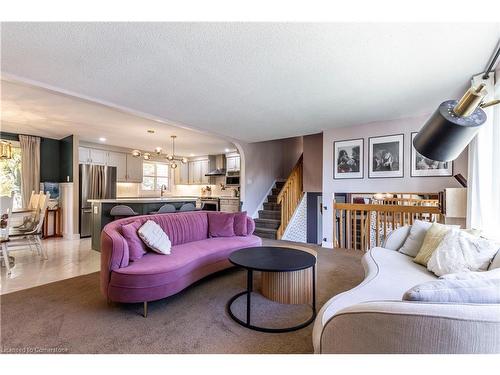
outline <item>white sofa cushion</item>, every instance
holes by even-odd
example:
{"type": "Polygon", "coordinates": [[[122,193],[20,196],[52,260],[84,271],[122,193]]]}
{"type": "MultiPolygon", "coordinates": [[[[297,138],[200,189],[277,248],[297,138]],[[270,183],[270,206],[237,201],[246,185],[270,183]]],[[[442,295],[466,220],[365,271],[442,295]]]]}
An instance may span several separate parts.
{"type": "Polygon", "coordinates": [[[472,235],[464,231],[453,228],[446,235],[433,253],[426,267],[438,276],[453,273],[468,271],[482,271],[487,270],[492,259],[498,251],[500,244],[490,240],[472,235]]]}
{"type": "Polygon", "coordinates": [[[419,220],[415,220],[412,226],[411,226],[409,234],[405,241],[403,245],[398,251],[414,258],[418,253],[421,247],[428,229],[429,229],[433,223],[419,220]]]}
{"type": "Polygon", "coordinates": [[[479,279],[457,280],[447,280],[441,279],[428,282],[415,286],[406,292],[403,297],[404,300],[413,301],[443,303],[467,303],[490,304],[500,303],[500,279],[479,279]]]}
{"type": "Polygon", "coordinates": [[[500,278],[500,268],[485,271],[471,272],[470,271],[448,274],[446,274],[440,277],[440,279],[453,280],[458,280],[481,279],[493,279],[500,278]]]}
{"type": "Polygon", "coordinates": [[[318,317],[315,321],[313,331],[313,342],[315,347],[315,351],[319,351],[319,345],[322,332],[324,325],[336,314],[341,310],[348,307],[362,302],[386,300],[396,300],[401,301],[403,295],[407,290],[416,285],[428,281],[435,280],[436,276],[430,272],[424,267],[413,262],[411,257],[394,250],[390,250],[385,248],[377,247],[368,251],[362,258],[362,263],[365,270],[365,278],[363,282],[351,290],[339,294],[330,299],[321,309],[318,313],[318,317]]]}
{"type": "Polygon", "coordinates": [[[137,233],[144,243],[152,250],[160,254],[168,255],[171,251],[171,242],[168,236],[158,224],[151,220],[148,220],[140,227],[137,233]]]}

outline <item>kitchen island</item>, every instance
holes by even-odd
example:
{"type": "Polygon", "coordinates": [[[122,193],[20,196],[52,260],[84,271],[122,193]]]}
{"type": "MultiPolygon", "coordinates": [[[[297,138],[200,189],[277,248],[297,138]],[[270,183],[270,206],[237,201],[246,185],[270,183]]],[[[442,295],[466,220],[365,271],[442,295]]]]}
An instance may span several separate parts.
{"type": "Polygon", "coordinates": [[[92,214],[91,235],[92,249],[99,251],[100,249],[100,238],[101,232],[105,225],[114,220],[114,219],[110,214],[111,209],[118,205],[127,205],[140,215],[146,215],[151,212],[156,211],[162,206],[167,203],[174,205],[177,210],[185,203],[193,203],[196,207],[196,204],[198,197],[194,196],[187,196],[186,197],[138,198],[95,199],[89,199],[88,202],[90,202],[92,206],[92,214]]]}

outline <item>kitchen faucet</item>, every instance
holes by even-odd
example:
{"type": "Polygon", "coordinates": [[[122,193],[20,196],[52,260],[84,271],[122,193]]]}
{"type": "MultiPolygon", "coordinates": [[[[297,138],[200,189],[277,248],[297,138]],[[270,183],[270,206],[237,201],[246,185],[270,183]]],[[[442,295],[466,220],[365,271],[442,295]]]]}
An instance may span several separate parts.
{"type": "Polygon", "coordinates": [[[161,187],[161,197],[163,197],[165,192],[167,191],[167,186],[164,184],[162,184],[161,187]]]}

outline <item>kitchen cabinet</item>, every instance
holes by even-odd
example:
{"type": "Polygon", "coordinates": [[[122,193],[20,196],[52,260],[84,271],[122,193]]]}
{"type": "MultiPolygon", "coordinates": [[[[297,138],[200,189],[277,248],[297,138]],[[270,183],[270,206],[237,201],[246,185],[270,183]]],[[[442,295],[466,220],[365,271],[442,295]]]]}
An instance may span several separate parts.
{"type": "Polygon", "coordinates": [[[142,182],[143,176],[143,159],[135,157],[130,154],[126,154],[126,182],[142,182]]]}
{"type": "Polygon", "coordinates": [[[233,172],[236,171],[240,171],[240,156],[227,156],[226,159],[226,170],[229,171],[233,172]]]}
{"type": "Polygon", "coordinates": [[[201,164],[201,183],[204,184],[209,184],[210,182],[210,176],[205,176],[206,173],[210,172],[210,161],[208,160],[202,160],[200,164],[201,164]]]}
{"type": "Polygon", "coordinates": [[[80,146],[78,150],[79,150],[79,164],[88,164],[107,165],[107,151],[85,147],[80,146]]]}
{"type": "Polygon", "coordinates": [[[108,166],[112,166],[117,168],[117,182],[127,182],[127,156],[125,153],[117,152],[109,152],[108,155],[108,166]]]}
{"type": "Polygon", "coordinates": [[[175,170],[174,175],[175,179],[175,183],[179,185],[184,185],[189,184],[189,165],[188,163],[184,164],[183,163],[179,163],[177,168],[175,170]]]}
{"type": "Polygon", "coordinates": [[[188,163],[189,165],[189,183],[192,184],[200,184],[202,183],[201,168],[201,161],[192,161],[188,163]]]}

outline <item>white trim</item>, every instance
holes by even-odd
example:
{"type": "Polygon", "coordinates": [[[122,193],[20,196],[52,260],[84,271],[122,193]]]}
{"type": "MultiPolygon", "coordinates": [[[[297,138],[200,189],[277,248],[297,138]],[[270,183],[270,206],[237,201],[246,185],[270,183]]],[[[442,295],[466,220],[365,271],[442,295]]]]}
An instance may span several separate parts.
{"type": "Polygon", "coordinates": [[[332,249],[334,248],[333,243],[333,242],[322,241],[322,242],[321,246],[326,248],[330,248],[332,249]]]}
{"type": "Polygon", "coordinates": [[[80,239],[80,234],[67,233],[63,233],[63,238],[66,239],[71,240],[75,240],[80,239]]]}
{"type": "Polygon", "coordinates": [[[284,180],[280,179],[275,179],[272,183],[270,188],[268,190],[252,215],[252,218],[258,218],[258,212],[259,210],[263,210],[263,203],[266,203],[267,197],[271,194],[272,190],[275,186],[277,182],[281,182],[284,180]]]}

